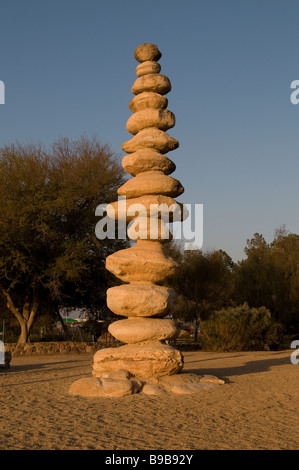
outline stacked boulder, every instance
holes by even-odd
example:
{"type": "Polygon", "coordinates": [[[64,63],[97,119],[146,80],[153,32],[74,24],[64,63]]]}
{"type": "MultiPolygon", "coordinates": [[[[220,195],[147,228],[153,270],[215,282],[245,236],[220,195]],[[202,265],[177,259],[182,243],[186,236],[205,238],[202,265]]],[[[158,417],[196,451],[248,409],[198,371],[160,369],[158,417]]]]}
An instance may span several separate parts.
{"type": "Polygon", "coordinates": [[[117,192],[126,199],[110,204],[107,209],[108,216],[129,223],[128,234],[131,239],[136,241],[136,245],[108,256],[106,260],[106,268],[125,283],[107,290],[107,306],[116,314],[127,318],[115,322],[108,328],[112,335],[125,345],[114,348],[108,348],[97,351],[94,356],[92,377],[81,378],[70,386],[70,394],[93,397],[121,397],[137,393],[148,395],[160,395],[165,393],[188,394],[216,387],[225,382],[215,377],[187,373],[183,371],[183,356],[179,351],[167,344],[167,340],[174,339],[179,333],[173,321],[165,317],[171,313],[176,297],[174,290],[164,285],[166,281],[176,274],[179,265],[165,253],[163,246],[172,238],[165,221],[183,220],[188,215],[183,205],[176,202],[174,198],[183,193],[183,188],[179,181],[169,176],[175,169],[175,165],[165,154],[178,147],[178,142],[165,132],[176,124],[174,115],[166,109],[168,102],[164,95],[170,91],[171,86],[168,78],[160,74],[161,67],[158,63],[161,55],[155,44],[143,44],[136,49],[135,57],[140,64],[136,70],[138,77],[131,88],[135,96],[128,105],[133,113],[127,123],[127,129],[134,137],[123,145],[123,149],[127,154],[122,161],[123,167],[132,177],[117,192]]]}
{"type": "Polygon", "coordinates": [[[137,78],[132,87],[132,93],[136,96],[129,102],[129,108],[133,113],[127,122],[126,128],[134,137],[123,144],[122,148],[127,154],[122,161],[123,167],[132,177],[118,191],[119,196],[125,196],[124,200],[110,204],[108,215],[119,220],[124,219],[129,222],[128,235],[132,240],[136,241],[136,245],[108,256],[106,260],[106,268],[126,284],[110,288],[107,292],[107,304],[110,310],[116,314],[128,318],[111,323],[108,331],[119,341],[127,344],[118,348],[109,348],[98,351],[94,356],[93,375],[100,378],[103,373],[125,369],[132,375],[142,378],[155,377],[175,374],[183,368],[183,358],[180,352],[168,345],[164,341],[175,338],[179,333],[173,321],[164,317],[171,313],[176,297],[174,290],[162,285],[177,272],[178,267],[176,262],[164,253],[163,245],[172,238],[164,219],[171,221],[183,214],[182,206],[173,199],[183,193],[184,189],[179,181],[169,176],[175,169],[175,165],[165,154],[179,146],[178,141],[165,132],[175,125],[175,115],[167,109],[168,101],[164,96],[172,89],[169,79],[160,73],[161,68],[158,61],[162,55],[155,44],[143,44],[136,49],[135,58],[140,64],[136,67],[137,78]],[[134,207],[139,209],[137,215],[134,207]]]}

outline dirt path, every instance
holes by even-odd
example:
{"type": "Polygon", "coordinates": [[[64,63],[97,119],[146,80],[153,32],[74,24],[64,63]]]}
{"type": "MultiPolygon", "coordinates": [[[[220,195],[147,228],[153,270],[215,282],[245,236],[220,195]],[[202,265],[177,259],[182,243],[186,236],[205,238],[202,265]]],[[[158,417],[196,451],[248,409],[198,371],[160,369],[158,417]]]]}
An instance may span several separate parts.
{"type": "Polygon", "coordinates": [[[0,449],[88,449],[111,450],[184,450],[207,449],[299,449],[298,433],[299,411],[299,365],[292,364],[290,360],[291,350],[275,352],[224,353],[185,352],[185,370],[215,375],[225,380],[226,384],[217,388],[187,396],[173,395],[162,397],[135,395],[123,398],[93,398],[71,397],[68,393],[69,386],[80,377],[91,376],[92,355],[34,356],[12,358],[11,370],[1,370],[0,375],[0,449]]]}

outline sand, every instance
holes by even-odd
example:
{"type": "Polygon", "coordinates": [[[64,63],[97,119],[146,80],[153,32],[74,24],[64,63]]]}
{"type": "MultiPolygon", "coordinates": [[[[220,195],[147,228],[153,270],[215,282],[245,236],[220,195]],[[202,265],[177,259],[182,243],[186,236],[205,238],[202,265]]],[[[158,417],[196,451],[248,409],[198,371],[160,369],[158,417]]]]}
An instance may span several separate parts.
{"type": "Polygon", "coordinates": [[[182,450],[299,449],[298,433],[299,411],[299,365],[290,363],[291,350],[272,352],[226,353],[184,352],[186,371],[215,375],[225,380],[226,384],[210,390],[204,390],[192,395],[171,395],[157,397],[142,395],[134,395],[122,398],[93,398],[73,397],[68,394],[69,386],[77,379],[91,376],[92,355],[69,355],[16,357],[12,359],[11,368],[0,372],[1,395],[0,400],[0,450],[55,450],[182,450]]]}

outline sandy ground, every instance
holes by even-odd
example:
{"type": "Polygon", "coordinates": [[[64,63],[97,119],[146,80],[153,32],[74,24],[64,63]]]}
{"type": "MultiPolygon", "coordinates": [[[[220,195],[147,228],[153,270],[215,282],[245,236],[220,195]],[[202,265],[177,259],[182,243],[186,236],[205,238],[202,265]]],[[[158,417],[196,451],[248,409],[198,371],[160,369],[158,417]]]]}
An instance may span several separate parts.
{"type": "Polygon", "coordinates": [[[225,380],[226,384],[210,390],[201,391],[192,395],[169,395],[162,397],[135,395],[122,398],[89,398],[68,396],[69,386],[78,378],[91,376],[92,355],[34,356],[13,358],[10,369],[0,371],[0,449],[55,450],[71,449],[124,450],[164,450],[239,449],[299,449],[298,431],[299,415],[299,365],[290,363],[291,350],[275,352],[224,353],[184,352],[186,371],[215,375],[225,380]]]}

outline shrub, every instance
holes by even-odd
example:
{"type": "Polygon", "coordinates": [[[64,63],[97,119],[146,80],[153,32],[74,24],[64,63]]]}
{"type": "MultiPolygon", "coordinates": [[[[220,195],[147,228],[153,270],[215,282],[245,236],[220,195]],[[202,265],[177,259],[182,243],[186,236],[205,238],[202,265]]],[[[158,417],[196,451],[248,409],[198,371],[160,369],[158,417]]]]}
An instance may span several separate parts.
{"type": "Polygon", "coordinates": [[[241,351],[277,349],[282,339],[283,333],[283,329],[281,325],[271,319],[271,313],[266,307],[254,308],[250,308],[246,302],[243,305],[220,310],[213,313],[208,320],[202,323],[200,340],[201,346],[204,350],[219,351],[241,351]]]}

